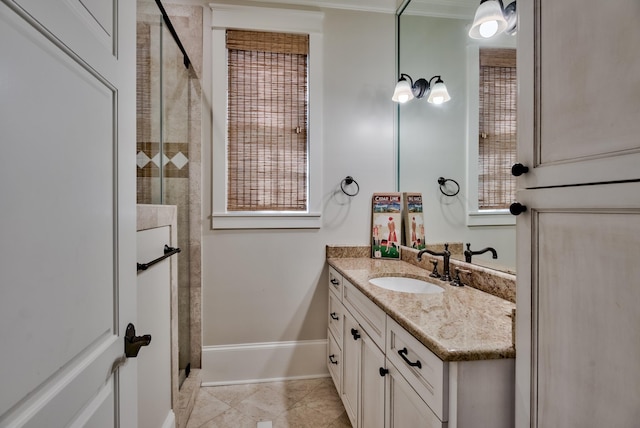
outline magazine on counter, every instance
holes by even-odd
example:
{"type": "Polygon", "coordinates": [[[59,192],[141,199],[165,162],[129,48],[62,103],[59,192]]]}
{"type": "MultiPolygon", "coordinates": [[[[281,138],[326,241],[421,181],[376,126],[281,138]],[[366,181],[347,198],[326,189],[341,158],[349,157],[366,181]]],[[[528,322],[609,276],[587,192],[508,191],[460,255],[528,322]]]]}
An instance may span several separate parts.
{"type": "Polygon", "coordinates": [[[404,229],[405,235],[404,245],[419,250],[426,248],[425,237],[425,232],[422,197],[421,193],[414,193],[404,192],[403,197],[404,229]]]}
{"type": "Polygon", "coordinates": [[[372,257],[379,259],[400,259],[400,249],[401,229],[402,195],[398,192],[391,192],[387,193],[374,193],[372,200],[372,257]]]}

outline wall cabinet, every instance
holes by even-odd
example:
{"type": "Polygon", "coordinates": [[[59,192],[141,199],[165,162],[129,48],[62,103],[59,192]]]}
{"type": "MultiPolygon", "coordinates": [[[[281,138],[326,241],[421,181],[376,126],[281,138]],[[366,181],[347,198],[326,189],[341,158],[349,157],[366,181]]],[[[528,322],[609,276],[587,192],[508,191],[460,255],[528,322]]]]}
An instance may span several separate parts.
{"type": "Polygon", "coordinates": [[[446,362],[440,359],[334,269],[330,267],[329,316],[328,368],[354,428],[410,427],[448,428],[487,426],[494,428],[513,428],[514,361],[510,359],[482,361],[446,362]],[[335,332],[338,325],[343,326],[340,333],[335,332]],[[335,319],[340,313],[341,319],[335,319]],[[342,289],[342,295],[337,294],[342,289]]]}
{"type": "Polygon", "coordinates": [[[640,133],[638,85],[639,60],[636,54],[640,33],[636,25],[640,15],[637,1],[617,1],[614,6],[595,2],[587,8],[578,0],[519,2],[518,59],[519,101],[518,160],[530,167],[529,172],[518,178],[517,200],[528,208],[517,220],[517,318],[516,427],[637,426],[640,391],[640,360],[629,355],[639,355],[640,334],[624,326],[640,326],[637,253],[640,246],[640,133]],[[593,88],[610,81],[612,88],[605,101],[593,99],[593,88]]]}

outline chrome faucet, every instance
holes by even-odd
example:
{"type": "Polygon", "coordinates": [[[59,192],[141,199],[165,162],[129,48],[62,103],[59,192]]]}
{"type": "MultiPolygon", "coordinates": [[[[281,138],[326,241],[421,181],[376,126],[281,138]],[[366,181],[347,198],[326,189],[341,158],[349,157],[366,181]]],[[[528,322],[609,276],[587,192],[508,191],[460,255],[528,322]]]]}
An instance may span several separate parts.
{"type": "Polygon", "coordinates": [[[418,262],[422,260],[422,255],[425,253],[429,254],[433,256],[439,256],[443,257],[443,271],[442,275],[440,279],[444,281],[451,281],[450,270],[450,258],[451,254],[448,248],[449,244],[445,243],[443,252],[435,252],[425,248],[418,253],[417,258],[418,262]]]}
{"type": "Polygon", "coordinates": [[[497,253],[495,249],[491,247],[487,247],[483,249],[478,251],[474,251],[470,250],[470,243],[465,244],[467,248],[464,252],[465,260],[467,263],[471,263],[472,257],[474,255],[479,255],[489,251],[492,253],[492,257],[493,259],[497,259],[498,257],[497,253]]]}

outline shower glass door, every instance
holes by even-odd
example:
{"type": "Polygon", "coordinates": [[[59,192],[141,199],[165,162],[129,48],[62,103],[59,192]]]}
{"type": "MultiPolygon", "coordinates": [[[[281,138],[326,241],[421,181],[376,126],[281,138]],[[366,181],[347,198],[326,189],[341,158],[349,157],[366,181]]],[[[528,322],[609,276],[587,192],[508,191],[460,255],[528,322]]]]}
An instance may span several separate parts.
{"type": "Polygon", "coordinates": [[[189,246],[189,143],[190,97],[192,72],[184,63],[184,57],[163,19],[155,0],[138,0],[137,49],[137,204],[164,204],[177,206],[178,218],[178,245],[183,250],[178,257],[178,331],[180,384],[185,379],[190,366],[190,337],[189,246]]]}

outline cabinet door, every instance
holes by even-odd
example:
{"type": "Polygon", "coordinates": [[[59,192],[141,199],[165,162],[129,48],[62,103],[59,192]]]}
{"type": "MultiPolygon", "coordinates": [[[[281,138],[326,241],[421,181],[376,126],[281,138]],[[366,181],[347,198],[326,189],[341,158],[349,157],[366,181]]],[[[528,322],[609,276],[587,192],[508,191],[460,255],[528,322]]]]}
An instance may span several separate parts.
{"type": "Polygon", "coordinates": [[[608,182],[640,178],[640,82],[638,75],[640,68],[638,49],[640,45],[640,31],[637,26],[640,14],[637,0],[617,0],[609,2],[589,2],[588,7],[583,0],[533,0],[519,3],[518,60],[519,99],[518,104],[518,161],[530,167],[530,171],[519,178],[518,188],[527,188],[568,184],[608,182]]]}
{"type": "Polygon", "coordinates": [[[446,427],[431,410],[427,404],[422,400],[418,394],[403,377],[393,364],[388,363],[387,388],[388,397],[386,403],[386,428],[442,428],[446,427]]]}
{"type": "Polygon", "coordinates": [[[345,311],[344,317],[343,348],[342,346],[343,356],[341,397],[347,413],[354,427],[357,427],[359,380],[360,375],[361,343],[360,339],[362,332],[356,320],[352,317],[350,313],[345,311]]]}
{"type": "Polygon", "coordinates": [[[342,351],[332,332],[328,329],[327,366],[337,391],[341,395],[342,387],[341,377],[342,375],[342,351]]]}
{"type": "Polygon", "coordinates": [[[640,264],[637,259],[640,252],[640,183],[613,184],[520,191],[517,196],[530,207],[518,220],[518,284],[516,384],[516,418],[518,427],[629,427],[638,425],[638,398],[640,394],[640,312],[637,307],[640,300],[640,264]]]}
{"type": "Polygon", "coordinates": [[[384,428],[384,423],[385,378],[385,357],[383,353],[364,331],[361,340],[361,348],[360,401],[359,426],[363,428],[384,428]]]}

